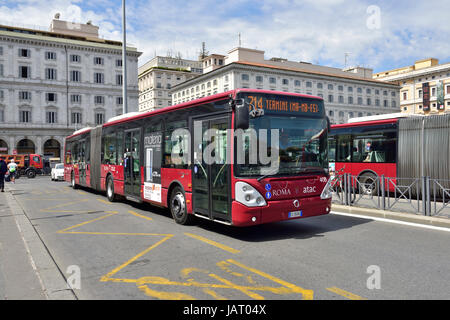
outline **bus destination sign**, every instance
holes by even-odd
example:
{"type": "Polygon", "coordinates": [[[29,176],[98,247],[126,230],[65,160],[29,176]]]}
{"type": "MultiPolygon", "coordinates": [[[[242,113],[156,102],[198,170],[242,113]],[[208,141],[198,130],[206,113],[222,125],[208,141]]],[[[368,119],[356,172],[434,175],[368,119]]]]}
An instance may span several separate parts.
{"type": "Polygon", "coordinates": [[[247,95],[250,111],[255,107],[259,109],[263,109],[265,113],[272,113],[306,114],[322,114],[322,102],[318,100],[307,98],[286,97],[273,95],[247,95]]]}

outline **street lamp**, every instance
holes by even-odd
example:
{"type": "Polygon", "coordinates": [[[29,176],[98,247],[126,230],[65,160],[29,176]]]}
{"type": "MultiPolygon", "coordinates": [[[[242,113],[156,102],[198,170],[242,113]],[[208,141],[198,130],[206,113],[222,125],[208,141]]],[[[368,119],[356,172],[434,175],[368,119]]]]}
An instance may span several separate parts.
{"type": "Polygon", "coordinates": [[[122,30],[123,34],[122,53],[122,84],[123,106],[123,114],[126,114],[128,112],[127,95],[127,68],[126,47],[126,9],[125,0],[122,0],[122,30]]]}

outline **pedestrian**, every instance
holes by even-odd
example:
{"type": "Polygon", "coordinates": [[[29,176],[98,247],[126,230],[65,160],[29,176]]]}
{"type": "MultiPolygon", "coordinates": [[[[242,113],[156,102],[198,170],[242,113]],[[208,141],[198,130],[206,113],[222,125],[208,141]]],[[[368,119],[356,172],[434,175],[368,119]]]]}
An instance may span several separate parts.
{"type": "Polygon", "coordinates": [[[1,157],[0,160],[0,186],[1,192],[4,192],[4,185],[5,175],[8,170],[8,168],[6,162],[4,161],[4,157],[1,157]]]}
{"type": "Polygon", "coordinates": [[[14,159],[11,159],[11,162],[7,165],[10,175],[11,182],[15,183],[15,173],[17,169],[17,165],[14,161],[14,159]]]}

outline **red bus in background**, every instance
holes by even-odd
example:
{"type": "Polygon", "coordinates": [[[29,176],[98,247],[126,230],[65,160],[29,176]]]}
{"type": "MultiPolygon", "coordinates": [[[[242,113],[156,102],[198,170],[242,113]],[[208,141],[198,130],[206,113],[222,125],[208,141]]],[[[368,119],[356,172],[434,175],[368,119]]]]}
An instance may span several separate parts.
{"type": "Polygon", "coordinates": [[[111,201],[123,198],[169,208],[175,221],[181,224],[188,224],[194,216],[234,226],[246,226],[291,219],[310,217],[330,213],[331,197],[329,184],[327,149],[328,119],[325,115],[323,100],[318,97],[280,92],[244,89],[238,89],[150,112],[119,116],[100,126],[80,130],[65,139],[65,179],[75,188],[79,185],[106,192],[107,198],[111,201]],[[279,147],[278,168],[276,172],[268,170],[268,165],[260,159],[261,152],[271,155],[272,129],[277,129],[284,140],[279,147]],[[238,141],[237,130],[242,130],[245,138],[238,141]],[[207,161],[205,155],[208,150],[215,161],[207,161]],[[244,135],[254,129],[258,135],[244,135]],[[251,149],[256,144],[258,149],[251,149]],[[237,160],[240,151],[242,156],[237,160]]]}

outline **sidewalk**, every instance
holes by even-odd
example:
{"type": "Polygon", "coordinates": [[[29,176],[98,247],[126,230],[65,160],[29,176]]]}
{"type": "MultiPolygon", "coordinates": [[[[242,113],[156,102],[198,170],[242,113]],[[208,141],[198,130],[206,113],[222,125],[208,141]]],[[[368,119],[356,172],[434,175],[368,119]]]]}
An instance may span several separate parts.
{"type": "Polygon", "coordinates": [[[392,220],[425,225],[443,228],[450,228],[450,218],[430,216],[425,216],[416,214],[375,209],[376,208],[369,208],[353,206],[348,206],[332,203],[331,211],[346,213],[365,216],[370,217],[387,219],[392,220]]]}
{"type": "Polygon", "coordinates": [[[5,193],[0,193],[0,300],[39,300],[54,299],[59,300],[72,299],[76,299],[71,290],[68,290],[64,279],[31,223],[14,197],[14,191],[19,189],[19,183],[15,184],[5,183],[5,193]]]}

